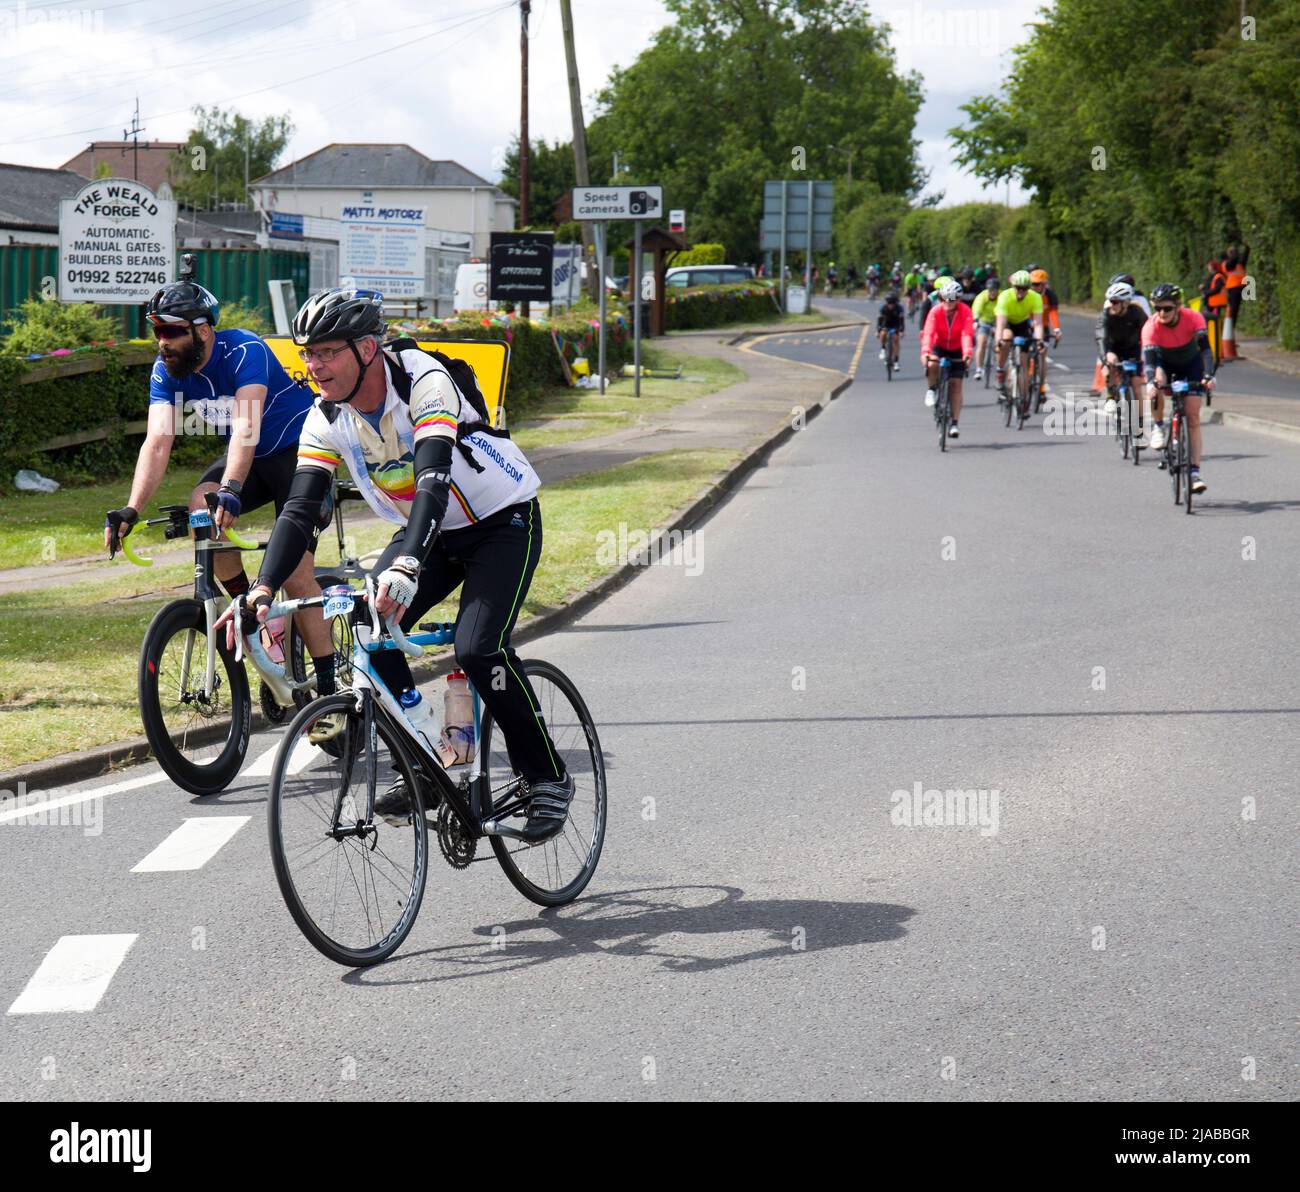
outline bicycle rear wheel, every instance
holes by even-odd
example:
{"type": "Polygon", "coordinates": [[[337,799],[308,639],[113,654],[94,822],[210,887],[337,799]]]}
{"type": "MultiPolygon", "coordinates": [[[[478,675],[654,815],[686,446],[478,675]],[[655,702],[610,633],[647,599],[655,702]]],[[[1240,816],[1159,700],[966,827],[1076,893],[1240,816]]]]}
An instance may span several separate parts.
{"type": "MultiPolygon", "coordinates": [[[[556,666],[536,659],[523,661],[524,670],[536,698],[538,708],[558,755],[575,782],[575,792],[563,832],[537,845],[508,837],[490,836],[491,846],[508,879],[527,899],[544,906],[564,905],[578,896],[593,876],[602,850],[607,816],[606,780],[602,753],[594,722],[576,687],[556,666]]],[[[493,808],[504,809],[517,794],[518,781],[511,765],[504,737],[495,727],[490,713],[484,710],[481,745],[484,779],[493,793],[493,808]]],[[[522,823],[527,811],[522,806],[514,815],[522,823]]]]}
{"type": "Polygon", "coordinates": [[[177,785],[196,795],[211,795],[224,789],[237,777],[246,753],[251,729],[251,700],[246,672],[225,647],[224,634],[218,634],[213,691],[206,691],[207,621],[203,604],[191,598],[166,604],[154,617],[143,640],[138,670],[138,695],[146,737],[162,769],[177,785]]]}
{"type": "Polygon", "coordinates": [[[383,961],[399,947],[412,928],[422,900],[428,873],[428,842],[422,789],[398,740],[398,731],[376,709],[373,742],[367,742],[362,715],[356,709],[357,695],[343,692],[313,701],[297,713],[277,751],[268,796],[268,833],[275,875],[290,914],[309,942],[327,957],[346,967],[363,967],[383,961]],[[369,813],[369,772],[373,760],[377,798],[397,781],[404,783],[412,802],[412,812],[397,826],[369,813]],[[322,717],[342,713],[345,727],[328,750],[310,743],[309,733],[322,717]]]}

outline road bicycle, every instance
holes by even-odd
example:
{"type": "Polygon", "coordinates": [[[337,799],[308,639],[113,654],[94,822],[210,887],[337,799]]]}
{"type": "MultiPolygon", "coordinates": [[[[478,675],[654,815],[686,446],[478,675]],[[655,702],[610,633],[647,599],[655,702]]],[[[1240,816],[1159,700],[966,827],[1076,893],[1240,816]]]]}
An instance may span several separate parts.
{"type": "MultiPolygon", "coordinates": [[[[164,539],[171,540],[194,536],[194,589],[192,598],[173,600],[158,610],[145,633],[138,663],[137,690],[146,738],[163,771],[180,787],[199,796],[220,793],[237,777],[246,756],[251,734],[252,709],[249,682],[244,666],[227,647],[215,625],[228,603],[215,578],[214,561],[219,552],[265,549],[231,529],[219,533],[213,522],[217,495],[206,495],[208,509],[191,512],[185,504],[160,506],[161,516],[138,523],[146,527],[165,526],[164,539]]],[[[309,653],[295,621],[288,621],[280,645],[290,668],[259,669],[262,683],[258,701],[268,722],[282,724],[290,708],[300,707],[312,698],[316,680],[309,653]]],[[[365,574],[358,560],[346,554],[341,508],[347,486],[336,486],[323,512],[338,524],[341,567],[315,569],[321,587],[336,587],[365,574]]],[[[120,538],[121,520],[112,511],[108,519],[123,553],[134,566],[150,567],[154,560],[138,555],[129,536],[120,538]]],[[[351,655],[350,641],[337,635],[334,640],[336,667],[343,682],[351,655]]]]}
{"type": "MultiPolygon", "coordinates": [[[[983,382],[986,389],[991,387],[996,364],[996,355],[993,334],[992,330],[982,334],[977,332],[980,336],[981,346],[977,348],[975,359],[976,369],[983,369],[983,382]]],[[[1001,404],[1001,396],[998,403],[1001,404]]]]}
{"type": "Polygon", "coordinates": [[[934,409],[935,421],[939,431],[941,452],[946,452],[951,415],[949,388],[951,362],[947,357],[939,359],[939,374],[936,384],[936,399],[934,409]]]}
{"type": "MultiPolygon", "coordinates": [[[[1143,431],[1143,420],[1140,396],[1134,392],[1134,378],[1138,368],[1137,362],[1130,360],[1121,362],[1118,381],[1107,380],[1107,398],[1116,402],[1116,414],[1114,419],[1115,433],[1121,449],[1123,459],[1128,460],[1131,451],[1134,465],[1139,465],[1139,452],[1144,449],[1140,444],[1143,431]]],[[[1113,367],[1108,376],[1114,377],[1113,367]]]]}
{"type": "MultiPolygon", "coordinates": [[[[603,847],[607,816],[605,767],[595,724],[577,688],[555,665],[532,658],[522,664],[557,753],[574,779],[575,793],[562,831],[543,842],[528,842],[517,825],[528,816],[529,790],[511,766],[506,743],[473,692],[474,751],[447,770],[428,735],[435,729],[414,727],[373,666],[374,653],[392,648],[418,658],[425,647],[453,641],[454,624],[424,623],[409,638],[391,618],[381,626],[374,605],[374,582],[367,578],[366,588],[272,604],[270,618],[318,605],[331,623],[345,622],[352,648],[349,689],[316,700],[301,710],[286,731],[275,758],[268,796],[268,829],[274,872],[290,914],[307,939],[323,954],[348,968],[372,965],[390,956],[410,933],[422,901],[429,870],[428,814],[442,855],[452,868],[463,869],[476,860],[478,841],[486,836],[498,863],[520,894],[542,906],[559,906],[574,900],[592,879],[603,847]],[[377,794],[400,784],[409,801],[407,811],[376,814],[377,794]]],[[[254,657],[265,652],[258,635],[241,636],[254,657]]]]}
{"type": "Polygon", "coordinates": [[[1013,407],[1018,419],[1017,429],[1022,429],[1029,416],[1031,404],[1037,390],[1038,362],[1039,348],[1029,346],[1037,342],[1023,336],[1015,336],[1012,342],[1012,357],[1008,374],[1008,387],[1004,389],[1004,395],[1009,399],[1006,414],[1006,425],[1010,427],[1011,415],[1013,407]]]}
{"type": "Polygon", "coordinates": [[[1170,474],[1175,506],[1182,504],[1187,515],[1192,511],[1190,427],[1187,422],[1186,401],[1189,394],[1205,394],[1205,389],[1200,385],[1194,385],[1186,380],[1174,380],[1163,390],[1173,398],[1169,431],[1166,438],[1161,467],[1168,470],[1170,474]]]}
{"type": "Polygon", "coordinates": [[[885,365],[887,381],[892,381],[899,354],[899,332],[890,330],[886,335],[885,365]]]}

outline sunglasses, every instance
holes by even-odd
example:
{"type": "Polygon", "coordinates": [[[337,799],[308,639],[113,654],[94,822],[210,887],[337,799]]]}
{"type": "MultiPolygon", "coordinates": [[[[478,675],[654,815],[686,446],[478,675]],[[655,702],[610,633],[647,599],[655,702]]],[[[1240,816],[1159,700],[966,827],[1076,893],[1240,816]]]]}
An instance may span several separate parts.
{"type": "Polygon", "coordinates": [[[1154,310],[1159,313],[1169,313],[1178,311],[1178,307],[1170,305],[1159,305],[1154,307],[1154,310]]]}
{"type": "Polygon", "coordinates": [[[190,336],[190,327],[176,324],[152,325],[153,336],[158,340],[165,340],[190,336]]]}

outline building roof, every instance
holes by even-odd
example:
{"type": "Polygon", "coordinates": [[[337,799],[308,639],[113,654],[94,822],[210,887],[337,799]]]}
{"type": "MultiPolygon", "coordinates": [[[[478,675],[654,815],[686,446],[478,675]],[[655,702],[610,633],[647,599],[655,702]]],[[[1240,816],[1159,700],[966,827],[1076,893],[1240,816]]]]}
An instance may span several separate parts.
{"type": "MultiPolygon", "coordinates": [[[[94,178],[100,163],[107,163],[114,177],[135,178],[135,152],[130,141],[95,141],[63,165],[63,169],[73,169],[87,178],[94,178]]],[[[173,154],[185,147],[185,142],[155,141],[140,141],[138,154],[139,168],[138,181],[156,192],[167,179],[168,168],[173,154]]]]}
{"type": "Polygon", "coordinates": [[[251,186],[272,187],[305,186],[328,187],[458,188],[475,187],[493,188],[494,184],[453,161],[430,159],[407,144],[333,143],[253,181],[251,186]]]}
{"type": "Polygon", "coordinates": [[[59,201],[74,194],[90,179],[66,168],[55,169],[0,163],[0,226],[57,233],[59,222],[59,201]]]}

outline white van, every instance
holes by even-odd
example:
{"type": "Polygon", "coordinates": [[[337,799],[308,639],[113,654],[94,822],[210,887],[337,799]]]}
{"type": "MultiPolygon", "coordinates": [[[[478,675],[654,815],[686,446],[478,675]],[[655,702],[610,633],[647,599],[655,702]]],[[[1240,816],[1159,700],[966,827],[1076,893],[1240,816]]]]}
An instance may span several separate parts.
{"type": "MultiPolygon", "coordinates": [[[[581,295],[587,268],[582,260],[582,246],[575,244],[555,245],[553,260],[553,285],[551,305],[568,307],[581,295]]],[[[485,261],[460,264],[457,270],[454,295],[454,311],[497,309],[502,303],[488,301],[488,266],[485,261]]]]}

